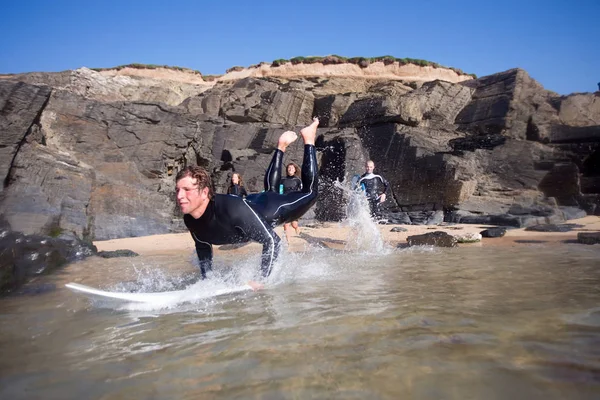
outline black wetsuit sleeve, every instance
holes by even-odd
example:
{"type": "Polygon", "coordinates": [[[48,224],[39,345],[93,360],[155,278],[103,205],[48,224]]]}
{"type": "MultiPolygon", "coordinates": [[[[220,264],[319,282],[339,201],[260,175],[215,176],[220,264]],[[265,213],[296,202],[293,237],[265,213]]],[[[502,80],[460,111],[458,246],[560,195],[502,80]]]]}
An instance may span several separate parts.
{"type": "Polygon", "coordinates": [[[212,245],[208,243],[204,242],[198,240],[192,232],[192,237],[195,243],[196,252],[198,259],[202,277],[202,279],[206,279],[206,272],[212,270],[212,245]]]}
{"type": "Polygon", "coordinates": [[[302,181],[301,179],[296,177],[296,191],[302,191],[303,187],[302,181]]]}
{"type": "Polygon", "coordinates": [[[386,196],[387,196],[389,185],[389,183],[385,178],[381,177],[382,182],[384,187],[383,193],[381,194],[386,194],[386,196]]]}

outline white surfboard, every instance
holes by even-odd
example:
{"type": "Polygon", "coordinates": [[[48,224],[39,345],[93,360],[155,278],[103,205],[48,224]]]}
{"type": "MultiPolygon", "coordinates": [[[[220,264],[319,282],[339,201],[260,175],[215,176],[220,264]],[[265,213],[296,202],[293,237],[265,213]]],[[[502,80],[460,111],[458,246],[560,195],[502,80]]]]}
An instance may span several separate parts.
{"type": "Polygon", "coordinates": [[[68,283],[65,286],[74,292],[82,295],[92,300],[116,305],[121,304],[134,303],[152,305],[172,305],[182,302],[186,302],[249,290],[253,289],[248,285],[218,289],[204,292],[200,289],[190,289],[174,291],[147,293],[113,292],[105,291],[88,286],[75,283],[68,283]]]}

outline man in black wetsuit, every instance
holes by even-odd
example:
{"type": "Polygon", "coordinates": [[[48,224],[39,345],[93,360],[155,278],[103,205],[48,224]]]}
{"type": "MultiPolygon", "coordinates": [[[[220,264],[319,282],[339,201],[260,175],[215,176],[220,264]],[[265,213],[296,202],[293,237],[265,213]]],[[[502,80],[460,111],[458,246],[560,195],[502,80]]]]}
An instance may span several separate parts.
{"type": "Polygon", "coordinates": [[[372,218],[378,216],[379,212],[379,205],[386,201],[386,195],[389,185],[387,181],[381,176],[373,173],[375,166],[373,161],[369,160],[365,165],[366,172],[362,175],[357,183],[357,186],[362,188],[365,192],[367,197],[372,218]]]}
{"type": "MultiPolygon", "coordinates": [[[[302,191],[283,195],[278,193],[281,176],[283,156],[287,146],[297,139],[296,133],[289,131],[283,133],[279,138],[278,145],[264,178],[264,192],[248,195],[245,200],[239,197],[213,193],[210,175],[203,169],[196,166],[188,167],[179,172],[176,178],[177,203],[184,214],[184,221],[194,240],[197,254],[199,259],[202,278],[206,278],[206,272],[212,270],[212,245],[218,245],[256,241],[263,245],[261,265],[262,277],[269,277],[280,246],[280,239],[273,229],[276,225],[299,219],[316,201],[318,182],[317,175],[318,171],[316,158],[315,143],[318,119],[314,118],[313,123],[301,130],[304,143],[304,154],[301,174],[303,186],[302,191]]],[[[250,281],[251,286],[256,289],[262,285],[250,281]]]]}

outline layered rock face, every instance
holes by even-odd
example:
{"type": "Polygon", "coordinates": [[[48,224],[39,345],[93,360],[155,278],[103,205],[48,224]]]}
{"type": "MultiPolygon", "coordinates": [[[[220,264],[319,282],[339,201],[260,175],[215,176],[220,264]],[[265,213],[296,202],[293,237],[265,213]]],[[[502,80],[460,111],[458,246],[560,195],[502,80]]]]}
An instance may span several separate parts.
{"type": "MultiPolygon", "coordinates": [[[[190,91],[174,97],[168,83],[138,90],[133,86],[114,88],[106,79],[126,78],[79,70],[56,74],[17,75],[0,80],[0,170],[4,183],[0,197],[0,212],[14,230],[30,234],[69,230],[82,238],[95,240],[179,231],[183,228],[174,201],[174,175],[187,164],[200,164],[212,173],[216,191],[224,193],[232,171],[241,173],[250,193],[262,190],[263,175],[279,135],[290,128],[297,131],[317,115],[321,120],[318,143],[321,180],[318,204],[307,218],[338,220],[345,217],[345,197],[334,181],[347,181],[355,174],[362,174],[365,160],[374,159],[377,171],[389,180],[392,188],[385,206],[389,216],[410,223],[426,223],[444,217],[449,221],[488,222],[518,226],[559,221],[586,212],[600,214],[600,108],[597,94],[580,94],[562,97],[547,91],[521,70],[512,70],[474,80],[455,83],[439,80],[425,82],[339,77],[275,78],[248,78],[218,82],[214,86],[185,83],[190,91]],[[92,81],[74,79],[72,75],[84,73],[92,81]]],[[[302,163],[302,144],[297,142],[287,150],[285,162],[302,163]]]]}
{"type": "Polygon", "coordinates": [[[288,62],[276,67],[267,63],[262,63],[257,66],[236,69],[218,78],[219,81],[235,81],[250,77],[257,78],[272,77],[289,79],[311,77],[343,77],[413,81],[430,81],[438,79],[454,83],[471,80],[471,76],[459,73],[449,68],[429,66],[421,66],[413,64],[401,64],[397,62],[387,63],[380,61],[361,65],[348,63],[334,64],[312,63],[296,63],[288,62]]]}
{"type": "Polygon", "coordinates": [[[84,67],[76,70],[57,73],[47,73],[39,72],[22,74],[16,76],[0,75],[0,80],[16,80],[34,85],[46,85],[58,90],[64,90],[91,99],[103,102],[126,101],[138,101],[159,102],[171,105],[177,105],[190,96],[194,96],[211,88],[213,84],[204,81],[201,76],[194,74],[174,71],[162,68],[154,69],[138,69],[126,68],[119,70],[107,70],[98,72],[84,67]]]}

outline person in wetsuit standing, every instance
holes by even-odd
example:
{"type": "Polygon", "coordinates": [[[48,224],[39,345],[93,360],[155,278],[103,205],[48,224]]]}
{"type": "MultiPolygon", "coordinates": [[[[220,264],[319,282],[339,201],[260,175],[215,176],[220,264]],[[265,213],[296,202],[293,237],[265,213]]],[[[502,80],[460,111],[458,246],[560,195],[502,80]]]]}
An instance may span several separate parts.
{"type": "Polygon", "coordinates": [[[236,173],[233,173],[231,177],[231,181],[227,191],[227,194],[229,194],[241,197],[246,197],[248,194],[243,183],[243,180],[240,174],[236,173]]]}
{"type": "MultiPolygon", "coordinates": [[[[214,193],[210,176],[206,170],[197,166],[188,166],[178,173],[176,179],[176,190],[177,202],[184,216],[184,222],[193,237],[203,280],[212,268],[212,245],[240,243],[255,241],[262,244],[261,271],[263,277],[269,277],[280,248],[280,239],[273,229],[276,225],[299,219],[315,202],[317,197],[318,179],[318,171],[315,146],[314,146],[319,119],[314,118],[313,122],[300,131],[304,141],[304,154],[301,174],[303,187],[301,191],[282,195],[278,193],[281,176],[282,160],[287,147],[298,138],[295,132],[287,131],[281,135],[264,179],[264,192],[249,195],[244,199],[240,197],[214,193]]],[[[255,290],[263,286],[255,282],[248,282],[255,290]]]]}
{"type": "Polygon", "coordinates": [[[382,176],[374,174],[375,166],[373,160],[368,160],[365,165],[365,173],[360,178],[357,183],[357,186],[362,188],[365,192],[369,204],[371,216],[376,218],[379,214],[379,208],[381,203],[385,202],[387,190],[388,190],[389,184],[382,176]]]}
{"type": "MultiPolygon", "coordinates": [[[[280,187],[280,193],[285,194],[296,192],[300,192],[302,189],[302,183],[301,179],[297,176],[299,172],[297,166],[293,163],[289,163],[286,167],[287,176],[282,179],[280,187]]],[[[290,224],[297,234],[299,234],[299,230],[298,221],[296,220],[289,222],[283,224],[284,233],[285,233],[287,241],[289,245],[290,240],[289,235],[289,230],[290,224]]]]}

